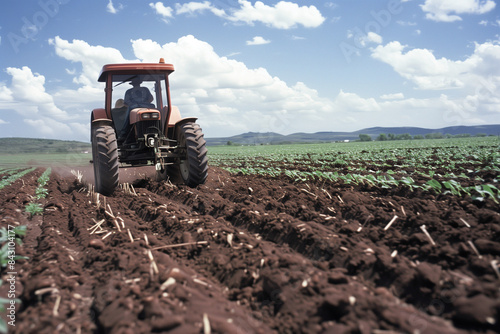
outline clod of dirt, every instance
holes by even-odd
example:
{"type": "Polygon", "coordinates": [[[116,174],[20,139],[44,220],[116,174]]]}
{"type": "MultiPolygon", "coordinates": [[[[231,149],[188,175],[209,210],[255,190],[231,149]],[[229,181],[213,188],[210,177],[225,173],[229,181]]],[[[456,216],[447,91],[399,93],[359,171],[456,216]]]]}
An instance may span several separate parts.
{"type": "Polygon", "coordinates": [[[104,242],[100,239],[93,239],[89,241],[89,246],[98,249],[104,249],[105,247],[105,246],[104,242]]]}

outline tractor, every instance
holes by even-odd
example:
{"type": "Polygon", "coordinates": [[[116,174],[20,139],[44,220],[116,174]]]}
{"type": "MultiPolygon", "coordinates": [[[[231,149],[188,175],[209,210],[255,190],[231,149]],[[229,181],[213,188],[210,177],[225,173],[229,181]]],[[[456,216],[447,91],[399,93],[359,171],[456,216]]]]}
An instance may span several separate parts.
{"type": "Polygon", "coordinates": [[[104,195],[111,195],[119,184],[119,167],[155,166],[157,179],[162,180],[170,179],[176,182],[182,182],[190,187],[195,187],[205,182],[208,171],[208,161],[206,143],[201,129],[194,117],[182,118],[178,108],[172,105],[169,84],[169,76],[174,70],[174,65],[166,63],[162,57],[158,63],[132,63],[104,65],[97,81],[105,83],[105,108],[94,109],[91,114],[91,128],[92,158],[95,180],[95,190],[104,195]]]}

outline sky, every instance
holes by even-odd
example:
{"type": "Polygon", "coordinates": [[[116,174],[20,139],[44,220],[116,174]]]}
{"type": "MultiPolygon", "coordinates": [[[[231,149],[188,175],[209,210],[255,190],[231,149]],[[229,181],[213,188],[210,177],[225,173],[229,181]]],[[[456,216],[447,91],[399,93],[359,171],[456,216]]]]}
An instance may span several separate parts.
{"type": "Polygon", "coordinates": [[[25,137],[90,141],[90,111],[104,106],[104,86],[97,79],[102,66],[109,63],[156,62],[162,57],[176,68],[170,76],[172,104],[178,106],[183,117],[197,117],[206,137],[225,137],[248,132],[276,132],[284,135],[298,132],[353,131],[376,126],[413,126],[435,129],[448,126],[500,124],[500,4],[493,0],[390,0],[278,1],[216,0],[212,1],[70,0],[2,0],[3,9],[0,13],[0,137],[25,137]]]}

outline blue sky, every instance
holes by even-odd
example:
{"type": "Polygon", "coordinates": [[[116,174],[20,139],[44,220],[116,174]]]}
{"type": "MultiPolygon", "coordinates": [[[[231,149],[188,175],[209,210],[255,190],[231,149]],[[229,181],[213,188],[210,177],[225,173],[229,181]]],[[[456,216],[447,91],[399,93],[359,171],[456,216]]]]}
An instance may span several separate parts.
{"type": "Polygon", "coordinates": [[[89,141],[90,110],[103,106],[103,85],[96,80],[100,70],[105,63],[135,62],[156,62],[162,57],[177,68],[171,76],[172,102],[179,107],[182,115],[198,117],[206,137],[223,137],[250,131],[288,134],[296,132],[352,131],[375,126],[414,126],[432,128],[459,125],[500,124],[500,8],[494,0],[417,0],[257,1],[235,0],[195,1],[158,1],[4,0],[5,9],[0,12],[0,137],[32,137],[89,141]]]}

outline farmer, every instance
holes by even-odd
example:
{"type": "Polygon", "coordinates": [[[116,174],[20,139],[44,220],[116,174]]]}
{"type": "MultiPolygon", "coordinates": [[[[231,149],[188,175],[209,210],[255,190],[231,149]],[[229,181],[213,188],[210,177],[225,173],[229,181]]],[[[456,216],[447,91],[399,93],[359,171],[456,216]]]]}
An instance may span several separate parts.
{"type": "Polygon", "coordinates": [[[140,85],[142,82],[141,78],[137,77],[132,79],[130,84],[134,87],[130,88],[125,94],[124,101],[130,108],[129,110],[140,107],[155,107],[150,105],[153,100],[153,97],[148,88],[146,87],[141,87],[140,85]]]}

